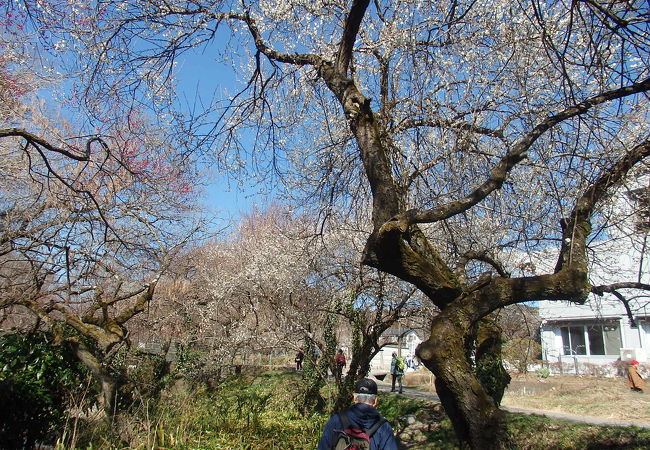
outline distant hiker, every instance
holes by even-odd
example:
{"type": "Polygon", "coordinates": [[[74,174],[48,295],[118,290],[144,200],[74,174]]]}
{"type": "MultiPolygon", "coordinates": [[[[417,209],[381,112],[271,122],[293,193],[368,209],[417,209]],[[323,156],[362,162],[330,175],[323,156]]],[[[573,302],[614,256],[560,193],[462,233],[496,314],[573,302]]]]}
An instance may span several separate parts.
{"type": "Polygon", "coordinates": [[[343,369],[346,365],[346,359],[342,349],[339,349],[335,357],[335,373],[334,373],[336,380],[340,380],[342,376],[342,373],[343,369]]]}
{"type": "Polygon", "coordinates": [[[403,392],[402,378],[404,374],[404,358],[398,357],[396,352],[392,352],[391,368],[390,372],[392,376],[392,385],[391,392],[395,392],[395,386],[397,380],[400,394],[403,392]]]}
{"type": "Polygon", "coordinates": [[[378,402],[376,382],[365,377],[357,382],[353,396],[354,405],[349,408],[330,417],[325,427],[317,449],[322,450],[354,448],[380,450],[397,450],[397,443],[391,425],[383,418],[375,408],[378,402]]]}
{"type": "Polygon", "coordinates": [[[636,360],[632,360],[627,369],[627,386],[633,391],[642,393],[645,386],[643,380],[638,372],[638,366],[639,362],[636,360]]]}
{"type": "Polygon", "coordinates": [[[298,371],[302,370],[302,363],[304,359],[304,354],[302,346],[297,353],[295,357],[296,371],[298,371]]]}

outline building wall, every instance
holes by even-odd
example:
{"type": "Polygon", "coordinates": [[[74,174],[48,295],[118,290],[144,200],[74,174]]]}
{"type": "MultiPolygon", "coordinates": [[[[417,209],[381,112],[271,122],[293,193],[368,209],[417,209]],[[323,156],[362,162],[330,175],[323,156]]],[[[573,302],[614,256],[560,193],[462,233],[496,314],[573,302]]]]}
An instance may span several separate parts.
{"type": "Polygon", "coordinates": [[[620,317],[625,314],[625,310],[620,303],[609,300],[601,299],[599,302],[598,299],[591,299],[588,304],[580,305],[565,301],[542,301],[538,302],[539,313],[541,320],[578,319],[588,317],[600,317],[604,318],[615,317],[620,317]]]}
{"type": "MultiPolygon", "coordinates": [[[[540,330],[543,358],[551,364],[573,366],[574,370],[589,365],[611,366],[619,360],[636,359],[641,362],[647,362],[650,351],[650,307],[643,305],[647,298],[642,292],[626,289],[620,292],[630,300],[638,296],[638,301],[631,302],[632,311],[638,327],[632,328],[622,303],[611,294],[600,296],[590,295],[587,305],[577,305],[569,302],[555,301],[538,301],[541,324],[540,330]],[[594,348],[604,345],[606,355],[589,354],[589,325],[603,325],[601,342],[594,339],[594,348]],[[582,341],[576,339],[587,354],[577,354],[572,345],[567,351],[565,339],[573,342],[581,325],[585,331],[582,341]],[[617,351],[608,351],[608,347],[615,347],[611,326],[618,330],[617,351]]],[[[591,242],[589,282],[594,286],[610,284],[623,281],[650,282],[650,260],[648,256],[650,237],[647,232],[636,228],[637,222],[634,218],[640,206],[635,192],[643,190],[645,196],[650,185],[649,176],[645,173],[637,177],[631,177],[612,197],[612,220],[602,237],[591,242]]],[[[541,273],[547,273],[556,259],[556,249],[550,248],[537,254],[527,255],[541,273]]]]}
{"type": "Polygon", "coordinates": [[[422,341],[415,332],[409,332],[401,340],[401,351],[399,351],[396,344],[385,345],[376,356],[372,360],[370,374],[389,372],[392,358],[392,353],[396,352],[405,358],[410,355],[414,355],[416,348],[422,341]]]}
{"type": "MultiPolygon", "coordinates": [[[[617,301],[603,299],[599,302],[595,302],[585,305],[577,305],[566,302],[553,302],[547,301],[539,302],[540,312],[542,323],[540,330],[543,358],[550,363],[594,364],[611,364],[619,360],[636,359],[642,362],[647,362],[650,355],[650,316],[637,316],[638,327],[632,328],[623,306],[617,301]],[[567,345],[563,338],[561,328],[569,326],[578,327],[592,324],[598,324],[613,325],[617,327],[620,340],[620,347],[615,354],[601,355],[587,354],[583,355],[577,354],[567,355],[565,349],[567,345]],[[634,351],[622,352],[626,348],[634,351]]],[[[588,334],[585,338],[586,352],[589,353],[588,334]]]]}

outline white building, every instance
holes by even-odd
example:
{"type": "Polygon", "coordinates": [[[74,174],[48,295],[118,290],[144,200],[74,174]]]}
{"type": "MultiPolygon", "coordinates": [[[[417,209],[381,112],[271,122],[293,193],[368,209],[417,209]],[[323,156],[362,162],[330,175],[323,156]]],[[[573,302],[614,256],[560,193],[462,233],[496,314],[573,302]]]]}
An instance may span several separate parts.
{"type": "Polygon", "coordinates": [[[635,327],[631,326],[622,303],[617,300],[604,300],[596,304],[577,305],[566,302],[555,302],[547,301],[539,302],[539,313],[542,320],[541,329],[542,359],[556,365],[563,370],[575,371],[576,366],[583,366],[587,364],[596,364],[600,365],[635,359],[641,362],[647,362],[647,357],[650,353],[650,311],[641,310],[636,313],[635,327]]]}
{"type": "MultiPolygon", "coordinates": [[[[542,358],[563,371],[582,372],[590,365],[610,365],[618,361],[629,361],[635,359],[642,363],[647,362],[650,355],[650,317],[649,292],[627,290],[619,290],[629,302],[634,324],[630,319],[623,303],[612,294],[605,293],[602,297],[591,295],[587,305],[577,305],[569,302],[543,301],[538,302],[541,327],[542,358]]],[[[619,282],[650,283],[649,264],[650,241],[648,237],[647,209],[650,192],[647,175],[632,181],[642,188],[622,190],[614,197],[613,209],[618,215],[613,217],[618,225],[607,230],[607,238],[592,243],[590,282],[592,286],[606,285],[619,282]]]]}
{"type": "Polygon", "coordinates": [[[397,352],[399,356],[405,358],[415,355],[415,348],[423,341],[414,330],[403,330],[399,331],[391,329],[386,331],[382,337],[383,345],[379,353],[372,359],[370,373],[374,374],[389,373],[393,352],[397,352]]]}

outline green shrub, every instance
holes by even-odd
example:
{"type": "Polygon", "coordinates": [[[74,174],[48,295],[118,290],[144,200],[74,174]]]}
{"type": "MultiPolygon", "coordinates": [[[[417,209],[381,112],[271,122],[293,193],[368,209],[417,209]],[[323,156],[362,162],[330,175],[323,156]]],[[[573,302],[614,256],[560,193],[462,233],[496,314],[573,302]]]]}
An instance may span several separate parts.
{"type": "Polygon", "coordinates": [[[293,406],[300,382],[300,374],[281,371],[231,377],[221,383],[213,390],[202,388],[185,391],[165,391],[156,406],[147,410],[131,411],[121,416],[121,426],[128,427],[131,431],[128,444],[123,445],[114,441],[108,444],[100,440],[106,437],[106,432],[95,433],[92,441],[84,442],[85,446],[108,448],[161,448],[204,448],[270,449],[275,448],[312,449],[316,447],[324,423],[328,416],[316,414],[303,418],[293,406]]]}
{"type": "Polygon", "coordinates": [[[30,448],[35,442],[46,443],[53,443],[56,439],[54,431],[59,429],[65,418],[66,406],[87,377],[87,371],[66,347],[52,345],[53,340],[50,334],[42,332],[26,334],[14,331],[0,337],[0,406],[0,448],[30,448]]]}
{"type": "Polygon", "coordinates": [[[136,404],[146,400],[155,400],[159,398],[161,392],[169,380],[170,364],[163,356],[141,353],[137,353],[130,358],[131,368],[126,371],[126,378],[123,385],[120,389],[121,396],[126,399],[129,398],[136,404]]]}
{"type": "Polygon", "coordinates": [[[178,343],[176,345],[176,353],[175,370],[177,374],[192,381],[199,379],[206,375],[204,369],[206,355],[200,350],[178,343]]]}

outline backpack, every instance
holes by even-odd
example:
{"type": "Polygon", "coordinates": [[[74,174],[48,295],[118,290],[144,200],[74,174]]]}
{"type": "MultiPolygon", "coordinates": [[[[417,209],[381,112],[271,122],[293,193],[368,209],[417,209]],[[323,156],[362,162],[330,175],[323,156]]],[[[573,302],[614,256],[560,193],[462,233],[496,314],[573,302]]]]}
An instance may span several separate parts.
{"type": "Polygon", "coordinates": [[[334,430],[337,433],[332,450],[370,450],[371,448],[370,442],[372,435],[387,421],[383,418],[381,418],[369,429],[361,429],[353,428],[345,412],[338,413],[338,415],[342,425],[342,430],[334,430]]]}
{"type": "Polygon", "coordinates": [[[400,357],[397,357],[396,360],[396,369],[403,372],[405,367],[404,359],[400,357]]]}

